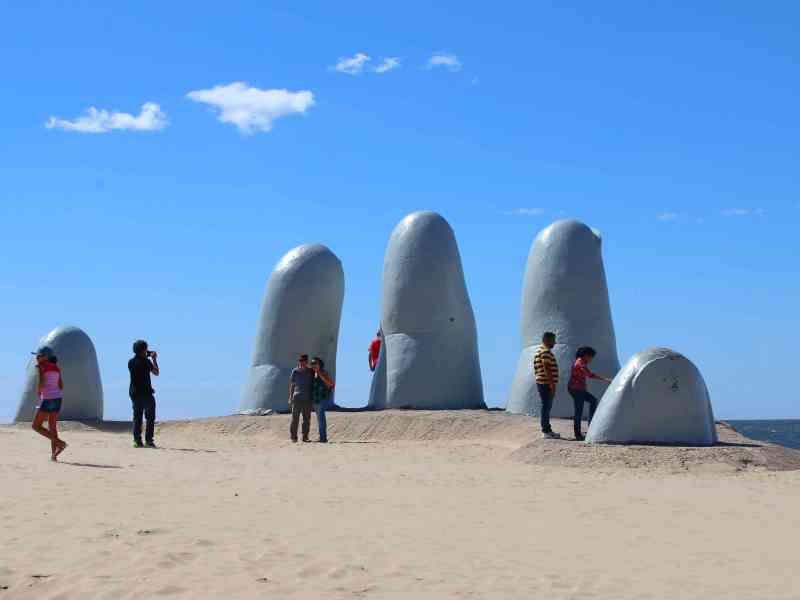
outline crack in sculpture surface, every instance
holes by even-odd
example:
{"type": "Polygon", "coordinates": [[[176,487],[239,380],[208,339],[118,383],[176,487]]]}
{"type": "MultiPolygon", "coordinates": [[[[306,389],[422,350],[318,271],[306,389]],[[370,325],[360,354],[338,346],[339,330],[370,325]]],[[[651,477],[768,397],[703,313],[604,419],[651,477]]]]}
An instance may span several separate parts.
{"type": "MultiPolygon", "coordinates": [[[[577,347],[592,346],[597,350],[597,356],[592,365],[593,370],[610,377],[614,376],[620,367],[612,318],[599,234],[581,222],[573,220],[561,220],[550,225],[536,236],[529,252],[523,284],[521,311],[521,334],[523,345],[507,406],[508,412],[533,415],[539,415],[540,403],[532,367],[533,357],[545,331],[554,331],[559,341],[553,351],[559,363],[559,383],[551,415],[555,417],[571,417],[574,410],[573,401],[566,390],[577,347]]],[[[588,390],[599,398],[605,390],[605,384],[592,380],[588,390]]]]}
{"type": "Polygon", "coordinates": [[[301,245],[290,251],[277,263],[268,280],[262,305],[251,364],[240,405],[240,412],[248,413],[270,410],[282,412],[288,411],[288,384],[291,371],[296,365],[298,355],[302,353],[320,356],[325,362],[326,369],[335,379],[338,338],[344,291],[344,274],[340,260],[326,247],[320,244],[301,245]]]}
{"type": "MultiPolygon", "coordinates": [[[[58,418],[65,420],[103,420],[103,391],[95,348],[89,336],[80,328],[61,325],[39,340],[38,347],[49,346],[58,358],[58,364],[61,370],[64,384],[62,409],[58,418]]],[[[14,421],[28,421],[32,419],[39,401],[37,392],[38,376],[35,359],[28,363],[26,383],[14,421]]]]}
{"type": "Polygon", "coordinates": [[[436,213],[425,211],[411,214],[401,221],[391,234],[384,260],[381,324],[383,339],[379,361],[371,386],[369,406],[375,408],[406,408],[431,409],[485,408],[477,344],[477,331],[473,312],[467,290],[460,256],[453,231],[445,219],[436,213]]]}
{"type": "Polygon", "coordinates": [[[587,433],[586,441],[590,443],[650,443],[712,445],[718,440],[712,406],[705,382],[697,367],[683,355],[666,348],[653,348],[634,355],[615,378],[603,397],[587,433]]]}

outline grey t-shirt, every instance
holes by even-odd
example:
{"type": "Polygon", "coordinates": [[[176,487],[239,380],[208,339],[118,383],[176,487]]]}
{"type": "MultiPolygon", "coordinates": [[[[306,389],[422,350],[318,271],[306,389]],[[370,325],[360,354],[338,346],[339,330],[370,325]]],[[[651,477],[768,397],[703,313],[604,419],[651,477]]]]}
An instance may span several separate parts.
{"type": "Polygon", "coordinates": [[[313,371],[309,369],[294,368],[290,377],[290,382],[294,385],[292,395],[292,402],[300,404],[311,402],[311,387],[313,376],[313,371]]]}

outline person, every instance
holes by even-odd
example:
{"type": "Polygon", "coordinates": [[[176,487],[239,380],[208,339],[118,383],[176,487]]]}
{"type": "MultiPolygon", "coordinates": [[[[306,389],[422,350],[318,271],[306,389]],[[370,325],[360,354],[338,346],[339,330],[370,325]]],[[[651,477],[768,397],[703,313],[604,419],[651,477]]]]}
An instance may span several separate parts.
{"type": "Polygon", "coordinates": [[[561,436],[551,430],[550,416],[559,378],[558,366],[557,361],[551,350],[556,346],[556,335],[552,332],[544,332],[542,339],[542,343],[535,353],[533,361],[534,373],[538,391],[541,401],[540,421],[543,438],[557,439],[561,436]]]}
{"type": "Polygon", "coordinates": [[[61,371],[57,365],[57,358],[50,347],[44,346],[34,353],[38,372],[37,391],[40,401],[32,423],[32,429],[51,441],[51,460],[57,461],[58,457],[67,447],[67,443],[58,437],[57,426],[57,418],[61,409],[63,394],[63,382],[61,371]],[[46,418],[49,427],[42,427],[46,418]]]}
{"type": "Polygon", "coordinates": [[[581,423],[584,403],[588,402],[590,406],[588,424],[592,420],[598,404],[598,399],[587,390],[587,378],[598,379],[611,384],[611,379],[597,374],[591,371],[588,366],[596,355],[595,349],[589,346],[579,347],[576,353],[576,359],[572,367],[570,379],[568,383],[568,391],[574,402],[574,430],[575,440],[580,441],[584,439],[581,430],[581,423]]]}
{"type": "Polygon", "coordinates": [[[378,330],[375,337],[370,344],[368,350],[368,356],[369,366],[370,370],[374,372],[377,366],[380,354],[381,342],[382,334],[380,330],[378,330]]]}
{"type": "Polygon", "coordinates": [[[328,373],[324,369],[324,361],[318,357],[314,357],[311,362],[311,367],[314,373],[314,377],[312,381],[312,405],[316,407],[319,435],[319,442],[323,443],[327,443],[327,429],[326,410],[329,408],[331,393],[335,387],[335,383],[328,373]]]}
{"type": "Polygon", "coordinates": [[[132,402],[133,416],[133,445],[137,448],[143,447],[142,438],[142,417],[146,420],[144,445],[150,448],[155,448],[154,432],[156,412],[155,391],[152,386],[151,375],[159,376],[160,371],[157,359],[157,352],[148,350],[148,343],[143,340],[138,340],[133,343],[134,357],[129,360],[128,365],[130,376],[129,394],[132,402]]]}
{"type": "Polygon", "coordinates": [[[302,427],[302,436],[303,442],[309,442],[310,420],[312,406],[311,389],[314,372],[308,367],[308,354],[300,354],[298,361],[298,366],[291,371],[289,389],[289,404],[292,415],[290,429],[290,435],[292,442],[297,442],[298,426],[301,414],[303,418],[302,427]]]}

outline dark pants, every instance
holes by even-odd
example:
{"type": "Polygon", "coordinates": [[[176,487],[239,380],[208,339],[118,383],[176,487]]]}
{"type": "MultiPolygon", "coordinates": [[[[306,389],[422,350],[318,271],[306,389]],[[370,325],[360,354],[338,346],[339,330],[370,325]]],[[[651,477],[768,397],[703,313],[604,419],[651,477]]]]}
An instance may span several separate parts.
{"type": "Polygon", "coordinates": [[[136,442],[142,443],[142,419],[144,415],[146,421],[145,434],[145,441],[152,444],[154,437],[154,430],[156,410],[156,405],[154,395],[146,395],[132,398],[133,412],[133,437],[136,442]]]}
{"type": "Polygon", "coordinates": [[[537,384],[538,393],[541,399],[541,404],[540,419],[542,432],[547,433],[551,432],[550,415],[552,409],[554,397],[549,385],[541,384],[537,384]]]}
{"type": "Polygon", "coordinates": [[[588,402],[590,406],[588,420],[590,424],[598,404],[598,399],[586,390],[580,390],[570,389],[569,392],[574,401],[574,429],[575,437],[581,437],[581,423],[584,403],[588,402]]]}
{"type": "Polygon", "coordinates": [[[302,432],[303,440],[308,440],[310,429],[310,420],[312,409],[312,405],[310,401],[308,402],[292,402],[292,416],[290,430],[291,439],[296,441],[300,416],[302,414],[303,419],[302,424],[302,432]]]}

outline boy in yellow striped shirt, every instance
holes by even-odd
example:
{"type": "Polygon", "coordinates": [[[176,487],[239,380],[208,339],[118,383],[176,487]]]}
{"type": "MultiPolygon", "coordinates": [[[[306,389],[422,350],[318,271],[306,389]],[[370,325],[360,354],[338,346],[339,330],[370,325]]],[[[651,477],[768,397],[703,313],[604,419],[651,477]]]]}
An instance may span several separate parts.
{"type": "Polygon", "coordinates": [[[542,434],[544,438],[553,439],[559,439],[560,435],[552,431],[550,421],[550,414],[555,396],[559,375],[557,361],[551,350],[556,345],[556,335],[552,332],[544,332],[542,339],[542,343],[536,351],[533,361],[534,372],[538,391],[542,404],[540,415],[542,434]]]}

